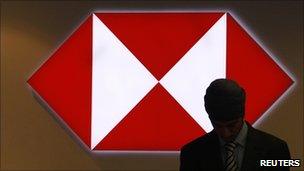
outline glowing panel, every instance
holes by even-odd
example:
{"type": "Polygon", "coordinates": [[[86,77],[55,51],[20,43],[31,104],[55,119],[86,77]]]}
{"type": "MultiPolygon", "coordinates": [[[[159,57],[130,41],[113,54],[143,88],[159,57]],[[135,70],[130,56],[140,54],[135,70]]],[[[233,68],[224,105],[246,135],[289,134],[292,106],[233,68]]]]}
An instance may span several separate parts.
{"type": "Polygon", "coordinates": [[[180,12],[170,12],[136,13],[96,13],[91,15],[50,57],[29,79],[28,83],[33,89],[78,137],[92,150],[122,150],[161,151],[177,151],[186,143],[212,130],[211,125],[204,107],[203,97],[207,86],[216,78],[228,78],[236,80],[246,91],[246,119],[252,124],[260,118],[293,84],[293,80],[229,13],[180,12]]]}

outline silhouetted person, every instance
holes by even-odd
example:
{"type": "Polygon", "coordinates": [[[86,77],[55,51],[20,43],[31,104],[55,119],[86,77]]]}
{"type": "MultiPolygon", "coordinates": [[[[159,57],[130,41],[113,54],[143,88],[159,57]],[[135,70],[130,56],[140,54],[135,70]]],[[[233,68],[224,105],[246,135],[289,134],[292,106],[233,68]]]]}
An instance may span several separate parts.
{"type": "Polygon", "coordinates": [[[234,81],[226,79],[217,79],[210,84],[206,91],[206,95],[204,96],[205,104],[205,108],[209,116],[211,122],[214,128],[211,132],[200,137],[189,143],[182,148],[180,158],[180,171],[232,171],[239,171],[284,170],[289,170],[289,167],[260,167],[260,160],[272,159],[273,160],[290,159],[290,155],[287,143],[271,135],[253,128],[249,123],[244,120],[245,102],[246,95],[245,90],[234,81]]]}

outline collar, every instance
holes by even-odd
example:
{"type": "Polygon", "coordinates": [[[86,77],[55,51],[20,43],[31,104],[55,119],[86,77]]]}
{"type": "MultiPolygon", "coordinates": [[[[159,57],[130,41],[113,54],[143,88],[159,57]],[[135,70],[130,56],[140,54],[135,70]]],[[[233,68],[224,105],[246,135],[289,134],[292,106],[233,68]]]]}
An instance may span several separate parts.
{"type": "MultiPolygon", "coordinates": [[[[246,137],[247,137],[248,127],[245,121],[244,120],[242,127],[234,141],[239,145],[243,147],[245,147],[246,137]]],[[[219,137],[219,141],[221,146],[224,146],[226,143],[223,139],[218,136],[219,137]]]]}

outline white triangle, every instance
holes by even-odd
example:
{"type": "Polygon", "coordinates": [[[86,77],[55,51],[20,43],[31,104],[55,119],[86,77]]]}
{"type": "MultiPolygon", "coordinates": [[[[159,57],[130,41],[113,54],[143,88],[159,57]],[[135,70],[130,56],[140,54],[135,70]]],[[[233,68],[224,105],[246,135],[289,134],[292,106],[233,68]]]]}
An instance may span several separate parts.
{"type": "Polygon", "coordinates": [[[208,31],[181,59],[160,81],[160,82],[165,88],[191,116],[206,132],[210,132],[213,128],[204,107],[204,97],[206,89],[213,80],[217,78],[226,78],[226,14],[224,14],[208,31]]]}
{"type": "Polygon", "coordinates": [[[123,44],[107,27],[97,16],[93,15],[93,55],[92,78],[92,105],[91,128],[91,149],[93,149],[138,103],[158,82],[148,70],[143,65],[123,44]]]}

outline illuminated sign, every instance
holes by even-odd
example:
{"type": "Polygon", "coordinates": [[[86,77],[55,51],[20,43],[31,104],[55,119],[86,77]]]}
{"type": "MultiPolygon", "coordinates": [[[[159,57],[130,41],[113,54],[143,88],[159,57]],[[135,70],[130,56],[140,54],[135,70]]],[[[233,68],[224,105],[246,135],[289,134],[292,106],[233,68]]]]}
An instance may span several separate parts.
{"type": "Polygon", "coordinates": [[[212,126],[205,111],[203,97],[206,89],[210,82],[217,78],[229,78],[235,80],[246,89],[247,96],[246,113],[246,118],[251,124],[258,120],[274,102],[293,84],[293,80],[282,69],[245,30],[229,13],[206,13],[200,12],[182,13],[176,12],[162,13],[95,13],[89,16],[79,27],[28,80],[29,85],[87,146],[93,150],[138,150],[151,151],[156,150],[175,151],[180,149],[182,145],[212,130],[212,126]]]}

